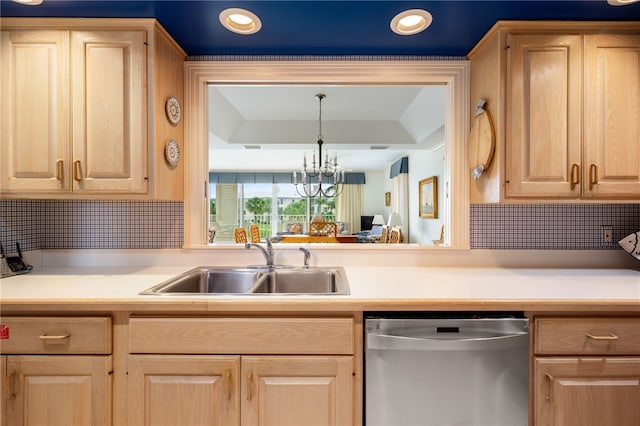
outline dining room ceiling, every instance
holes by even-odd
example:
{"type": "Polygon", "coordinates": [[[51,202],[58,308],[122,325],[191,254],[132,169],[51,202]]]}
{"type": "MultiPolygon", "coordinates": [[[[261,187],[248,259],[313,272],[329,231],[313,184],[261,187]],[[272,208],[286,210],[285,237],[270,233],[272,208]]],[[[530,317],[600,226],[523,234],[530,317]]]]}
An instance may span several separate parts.
{"type": "Polygon", "coordinates": [[[442,85],[421,86],[249,85],[217,85],[209,87],[209,164],[212,171],[241,171],[294,170],[302,166],[303,156],[307,156],[310,165],[313,153],[317,151],[317,140],[320,129],[318,93],[326,96],[322,102],[322,120],[323,152],[337,157],[345,171],[367,171],[382,170],[395,160],[416,151],[437,150],[444,142],[446,88],[442,85]]]}
{"type": "Polygon", "coordinates": [[[208,55],[406,55],[465,56],[497,20],[640,20],[640,2],[623,6],[612,6],[605,0],[549,0],[537,1],[503,0],[486,1],[474,0],[451,1],[359,0],[297,0],[271,1],[267,0],[241,1],[195,0],[176,1],[168,0],[131,1],[69,0],[44,0],[40,5],[32,6],[17,3],[11,0],[0,0],[0,15],[4,17],[80,17],[157,18],[189,56],[208,55]],[[224,28],[219,21],[219,13],[228,8],[243,8],[256,14],[262,22],[262,28],[257,33],[249,35],[232,33],[224,28]],[[395,15],[407,9],[424,9],[431,13],[434,21],[428,29],[410,36],[399,35],[390,30],[390,22],[395,15]]]}

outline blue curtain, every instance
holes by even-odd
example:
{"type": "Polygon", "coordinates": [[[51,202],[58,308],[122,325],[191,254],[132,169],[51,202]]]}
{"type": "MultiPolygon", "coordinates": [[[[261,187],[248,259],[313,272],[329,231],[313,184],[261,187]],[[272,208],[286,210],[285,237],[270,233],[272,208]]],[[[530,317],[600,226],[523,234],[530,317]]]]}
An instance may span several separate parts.
{"type": "MultiPolygon", "coordinates": [[[[209,172],[209,183],[229,184],[236,183],[288,183],[293,184],[293,177],[292,173],[277,172],[273,173],[254,172],[244,172],[240,173],[228,172],[209,172]]],[[[365,184],[365,174],[361,172],[346,172],[344,178],[345,184],[365,184]]],[[[332,183],[332,179],[328,179],[325,183],[332,183]]],[[[300,175],[297,176],[300,180],[300,175]]]]}
{"type": "Polygon", "coordinates": [[[392,179],[398,175],[402,173],[408,173],[408,157],[402,157],[391,165],[390,170],[390,179],[392,179]]]}

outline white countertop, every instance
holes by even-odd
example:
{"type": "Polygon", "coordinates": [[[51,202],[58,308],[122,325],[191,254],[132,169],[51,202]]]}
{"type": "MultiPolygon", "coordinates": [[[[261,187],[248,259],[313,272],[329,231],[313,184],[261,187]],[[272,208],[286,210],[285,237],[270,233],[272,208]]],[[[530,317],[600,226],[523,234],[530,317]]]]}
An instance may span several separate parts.
{"type": "Polygon", "coordinates": [[[631,270],[581,270],[559,269],[511,269],[489,268],[421,268],[347,268],[349,280],[352,284],[352,295],[359,297],[376,299],[385,298],[469,299],[548,300],[568,299],[575,300],[606,300],[615,299],[640,301],[640,272],[631,270]]]}
{"type": "Polygon", "coordinates": [[[372,303],[409,300],[415,304],[421,300],[492,301],[576,301],[581,302],[616,301],[640,305],[640,272],[635,270],[611,269],[508,269],[497,268],[381,267],[344,267],[352,294],[345,296],[275,296],[271,295],[261,296],[140,296],[139,292],[194,267],[193,266],[155,267],[97,267],[45,268],[23,275],[0,279],[0,301],[5,305],[28,302],[33,303],[62,301],[66,303],[137,302],[198,300],[208,303],[223,299],[227,304],[230,299],[244,300],[251,299],[271,300],[275,298],[300,301],[300,299],[342,301],[346,300],[372,303]]]}

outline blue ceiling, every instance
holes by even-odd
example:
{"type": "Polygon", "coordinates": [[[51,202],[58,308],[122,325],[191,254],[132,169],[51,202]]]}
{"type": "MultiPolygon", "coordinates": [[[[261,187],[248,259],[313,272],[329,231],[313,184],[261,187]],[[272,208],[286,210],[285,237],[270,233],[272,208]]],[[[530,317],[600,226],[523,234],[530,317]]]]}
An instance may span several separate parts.
{"type": "Polygon", "coordinates": [[[225,1],[211,0],[181,1],[145,1],[45,0],[40,6],[26,6],[6,0],[0,0],[0,16],[73,17],[138,17],[157,18],[160,22],[189,55],[432,55],[465,56],[497,20],[640,20],[640,3],[616,7],[608,5],[606,0],[534,1],[507,0],[489,1],[470,0],[464,1],[406,1],[402,0],[382,1],[357,0],[353,1],[326,0],[322,1],[225,1]],[[238,35],[225,30],[219,22],[218,15],[224,9],[231,7],[245,8],[257,14],[262,21],[262,30],[253,35],[238,35]],[[414,36],[400,36],[390,31],[389,24],[393,16],[401,11],[414,8],[426,9],[433,15],[434,21],[430,28],[414,36]]]}

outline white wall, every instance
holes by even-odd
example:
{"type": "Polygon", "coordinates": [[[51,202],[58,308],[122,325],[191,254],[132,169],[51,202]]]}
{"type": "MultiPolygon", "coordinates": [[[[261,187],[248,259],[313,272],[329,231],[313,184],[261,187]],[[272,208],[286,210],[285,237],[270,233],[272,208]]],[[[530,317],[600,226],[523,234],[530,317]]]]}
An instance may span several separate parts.
{"type": "Polygon", "coordinates": [[[388,212],[385,212],[384,201],[384,193],[389,189],[384,189],[389,180],[384,178],[388,175],[388,170],[384,171],[380,171],[367,171],[365,174],[365,179],[366,183],[363,189],[363,202],[362,215],[368,215],[372,216],[376,214],[383,214],[386,221],[388,217],[388,212]]]}
{"type": "Polygon", "coordinates": [[[418,150],[409,155],[409,235],[411,243],[417,243],[423,245],[432,245],[432,240],[437,240],[440,236],[440,230],[444,221],[445,195],[445,189],[444,160],[445,154],[444,143],[440,147],[430,150],[418,150]],[[438,219],[433,219],[421,218],[418,211],[419,181],[430,177],[437,176],[438,208],[438,219]]]}
{"type": "MultiPolygon", "coordinates": [[[[444,222],[445,194],[444,156],[446,152],[442,143],[438,148],[423,150],[417,150],[408,155],[409,161],[409,224],[408,228],[409,234],[409,242],[424,245],[433,245],[432,240],[439,239],[441,226],[444,222]],[[435,175],[438,179],[438,219],[433,219],[420,218],[418,212],[419,181],[435,175]]],[[[363,215],[383,214],[385,221],[389,218],[391,208],[384,205],[384,194],[392,190],[391,180],[389,176],[390,163],[385,170],[365,173],[366,184],[363,191],[363,215]]]]}

